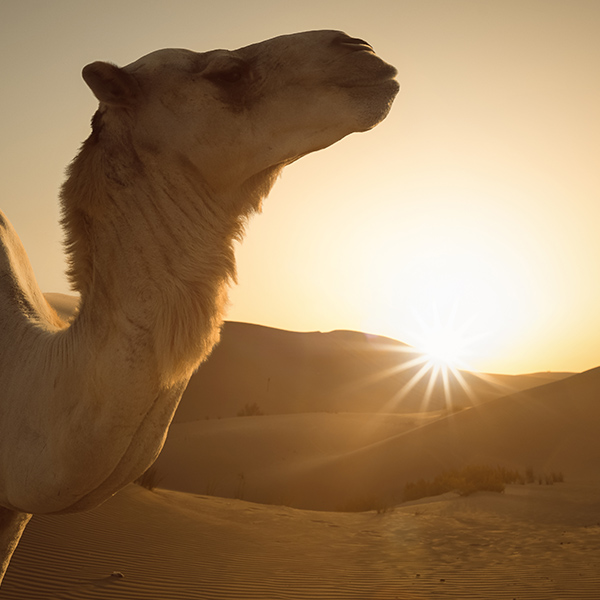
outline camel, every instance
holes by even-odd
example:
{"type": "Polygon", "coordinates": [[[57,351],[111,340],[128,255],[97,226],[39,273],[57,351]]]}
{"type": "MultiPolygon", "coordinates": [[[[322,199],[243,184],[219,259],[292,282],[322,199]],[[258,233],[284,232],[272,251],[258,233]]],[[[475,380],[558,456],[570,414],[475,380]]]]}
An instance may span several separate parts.
{"type": "Polygon", "coordinates": [[[105,62],[93,62],[81,74],[100,104],[92,120],[92,131],[70,166],[60,195],[71,285],[80,297],[79,311],[65,322],[43,297],[22,244],[7,219],[0,212],[0,582],[31,514],[79,511],[95,507],[145,472],[161,451],[171,420],[190,377],[218,342],[230,283],[235,281],[234,241],[241,239],[247,218],[257,211],[283,168],[306,154],[329,146],[352,132],[367,131],[384,119],[399,88],[395,68],[378,58],[369,43],[336,31],[315,31],[281,36],[233,51],[217,50],[201,53],[180,49],[157,50],[122,68],[105,62]]]}

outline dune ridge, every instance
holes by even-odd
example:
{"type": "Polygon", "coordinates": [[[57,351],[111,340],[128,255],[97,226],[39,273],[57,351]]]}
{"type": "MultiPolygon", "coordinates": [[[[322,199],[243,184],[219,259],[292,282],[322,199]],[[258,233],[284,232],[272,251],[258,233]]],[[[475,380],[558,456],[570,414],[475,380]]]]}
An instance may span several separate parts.
{"type": "Polygon", "coordinates": [[[206,363],[202,365],[189,384],[175,418],[175,423],[210,418],[235,416],[247,404],[257,404],[266,414],[289,414],[311,412],[367,412],[408,413],[477,405],[488,400],[565,377],[568,373],[541,373],[521,375],[506,375],[460,372],[467,389],[456,378],[449,378],[449,399],[440,374],[430,388],[428,375],[415,382],[411,382],[423,366],[421,354],[409,346],[393,339],[353,331],[311,332],[293,332],[244,323],[226,322],[223,328],[221,341],[206,363]]]}

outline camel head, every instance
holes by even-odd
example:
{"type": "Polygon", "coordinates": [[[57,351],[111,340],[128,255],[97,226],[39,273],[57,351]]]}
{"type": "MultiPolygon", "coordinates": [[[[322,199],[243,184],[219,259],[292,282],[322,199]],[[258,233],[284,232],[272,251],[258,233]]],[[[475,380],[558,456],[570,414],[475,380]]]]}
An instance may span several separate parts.
{"type": "Polygon", "coordinates": [[[98,130],[105,139],[130,139],[139,158],[186,166],[188,175],[199,176],[210,191],[221,193],[244,184],[260,173],[270,173],[308,153],[328,146],[351,133],[371,129],[386,116],[399,87],[395,80],[396,70],[378,58],[368,43],[336,31],[314,31],[282,36],[233,51],[219,50],[201,53],[180,49],[164,49],[149,54],[123,68],[97,61],[84,68],[83,77],[100,102],[98,130]]]}

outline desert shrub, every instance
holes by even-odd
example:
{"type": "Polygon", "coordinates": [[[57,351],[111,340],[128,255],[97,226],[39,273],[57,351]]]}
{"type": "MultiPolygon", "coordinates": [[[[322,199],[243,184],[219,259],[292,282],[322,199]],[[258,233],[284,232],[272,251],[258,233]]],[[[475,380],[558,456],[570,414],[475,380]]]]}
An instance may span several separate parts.
{"type": "Polygon", "coordinates": [[[238,473],[238,482],[234,496],[235,499],[242,500],[244,499],[244,495],[246,483],[245,475],[242,471],[242,473],[238,473]]]}
{"type": "Polygon", "coordinates": [[[415,500],[420,498],[434,496],[449,492],[455,492],[463,496],[469,495],[479,491],[503,492],[506,484],[518,482],[520,477],[519,471],[498,467],[492,467],[480,465],[471,465],[463,468],[443,472],[431,481],[421,479],[416,482],[408,482],[404,488],[403,501],[415,500]]]}
{"type": "Polygon", "coordinates": [[[535,477],[533,467],[527,466],[525,472],[525,479],[526,483],[531,484],[529,483],[534,483],[535,479],[535,477]]]}
{"type": "Polygon", "coordinates": [[[560,483],[564,482],[564,477],[562,472],[554,472],[554,471],[548,474],[543,474],[543,476],[540,476],[540,485],[545,482],[545,485],[552,485],[555,483],[560,483]]]}
{"type": "Polygon", "coordinates": [[[237,414],[238,417],[249,416],[263,416],[264,414],[256,402],[251,404],[247,403],[245,405],[237,414]]]}
{"type": "MultiPolygon", "coordinates": [[[[520,483],[536,483],[533,468],[527,466],[524,477],[519,471],[500,467],[494,467],[479,465],[471,465],[460,469],[445,471],[431,480],[420,479],[415,482],[410,482],[405,485],[403,496],[403,501],[407,501],[439,495],[448,492],[455,492],[463,496],[469,495],[478,491],[503,492],[506,484],[520,483]]],[[[556,482],[564,482],[563,472],[553,472],[548,475],[543,473],[537,477],[537,484],[542,485],[551,485],[556,482]]]]}
{"type": "Polygon", "coordinates": [[[152,466],[144,472],[141,476],[134,481],[134,483],[149,490],[149,491],[153,491],[158,485],[161,479],[158,475],[157,469],[153,466],[152,466]]]}

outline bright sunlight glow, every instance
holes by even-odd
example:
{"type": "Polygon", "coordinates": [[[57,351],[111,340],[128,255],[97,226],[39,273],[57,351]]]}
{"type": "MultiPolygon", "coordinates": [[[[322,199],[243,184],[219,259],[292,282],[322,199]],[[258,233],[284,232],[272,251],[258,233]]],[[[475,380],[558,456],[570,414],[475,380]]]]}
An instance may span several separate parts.
{"type": "MultiPolygon", "coordinates": [[[[382,332],[408,344],[427,354],[432,361],[446,363],[467,370],[483,370],[511,350],[516,332],[526,332],[536,327],[545,304],[540,292],[540,278],[547,278],[543,264],[526,265],[522,257],[530,253],[533,240],[526,230],[507,241],[506,232],[514,224],[502,210],[502,203],[493,195],[465,189],[455,193],[445,190],[423,190],[417,205],[436,207],[424,215],[414,216],[408,210],[402,216],[411,226],[402,236],[385,231],[386,244],[374,245],[373,254],[365,257],[360,279],[367,294],[363,329],[376,333],[382,332]],[[445,200],[444,204],[433,204],[438,196],[445,200]]],[[[351,263],[361,265],[360,256],[355,256],[351,263]]]]}
{"type": "Polygon", "coordinates": [[[461,347],[459,343],[443,332],[440,336],[424,344],[423,351],[431,362],[444,364],[450,366],[457,365],[460,360],[460,353],[461,347]]]}
{"type": "Polygon", "coordinates": [[[413,334],[416,341],[416,348],[425,354],[431,366],[454,369],[462,368],[471,370],[466,361],[470,348],[477,337],[469,334],[473,324],[473,319],[466,321],[458,320],[458,303],[455,298],[449,314],[443,316],[437,304],[433,304],[429,320],[424,320],[423,315],[416,315],[416,320],[419,325],[419,331],[413,334]]]}

